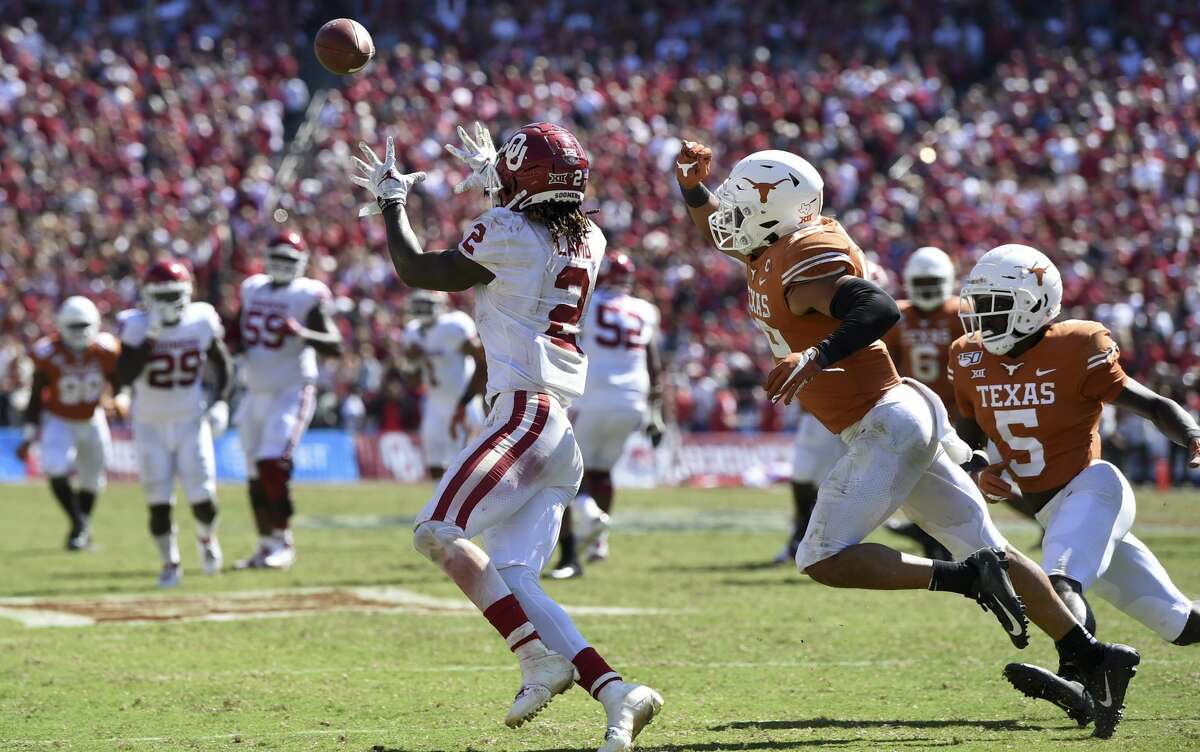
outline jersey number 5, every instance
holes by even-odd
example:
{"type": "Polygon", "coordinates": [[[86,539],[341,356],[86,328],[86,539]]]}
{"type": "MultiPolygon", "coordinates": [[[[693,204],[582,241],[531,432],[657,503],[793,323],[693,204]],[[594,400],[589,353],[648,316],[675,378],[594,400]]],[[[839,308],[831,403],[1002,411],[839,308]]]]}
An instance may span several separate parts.
{"type": "Polygon", "coordinates": [[[566,266],[555,279],[555,287],[573,292],[576,287],[579,291],[576,305],[560,304],[549,311],[550,326],[545,332],[557,346],[575,352],[581,352],[576,340],[581,319],[585,308],[590,286],[590,277],[586,268],[574,266],[566,266]],[[569,326],[575,331],[567,331],[569,326]]]}
{"type": "Polygon", "coordinates": [[[997,430],[1004,442],[1011,450],[1027,452],[1030,460],[1023,462],[1010,462],[1009,469],[1017,476],[1031,478],[1040,475],[1045,469],[1044,447],[1036,438],[1024,436],[1015,436],[1012,432],[1013,425],[1032,429],[1038,427],[1038,419],[1035,408],[1009,410],[997,410],[994,414],[997,430]]]}

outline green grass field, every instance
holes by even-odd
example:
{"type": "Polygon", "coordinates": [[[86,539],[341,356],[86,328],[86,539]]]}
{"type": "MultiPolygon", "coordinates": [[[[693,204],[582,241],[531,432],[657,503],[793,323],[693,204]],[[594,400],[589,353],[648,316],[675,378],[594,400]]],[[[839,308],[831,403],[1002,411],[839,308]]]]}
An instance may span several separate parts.
{"type": "MultiPolygon", "coordinates": [[[[516,663],[486,622],[464,609],[454,588],[411,549],[407,523],[430,489],[374,485],[299,488],[298,565],[289,572],[229,572],[210,579],[200,574],[187,509],[180,520],[185,576],[181,589],[160,595],[153,586],[158,567],[138,487],[118,484],[103,495],[96,523],[97,553],[70,555],[61,550],[65,522],[41,484],[4,488],[5,534],[0,539],[0,609],[100,614],[95,626],[33,627],[0,615],[0,749],[131,750],[585,750],[597,747],[603,732],[603,712],[582,691],[572,690],[520,731],[507,730],[501,720],[517,684],[516,663]],[[241,618],[231,612],[258,604],[305,613],[284,618],[241,618]],[[372,614],[372,595],[380,585],[389,587],[396,607],[372,614]],[[227,593],[290,590],[231,600],[227,593]],[[180,612],[219,620],[175,620],[180,612]],[[119,621],[137,608],[142,623],[119,621]]],[[[1018,659],[1055,665],[1054,648],[1041,634],[1025,652],[1014,651],[992,617],[961,597],[931,593],[879,593],[827,590],[788,569],[762,567],[783,540],[789,502],[783,489],[628,492],[620,494],[612,562],[591,568],[582,580],[548,583],[546,589],[568,607],[627,607],[638,611],[578,615],[579,627],[626,677],[658,687],[667,701],[663,713],[640,739],[645,750],[792,750],[825,747],[841,750],[1010,749],[1027,752],[1095,747],[1158,751],[1200,749],[1200,650],[1172,647],[1101,601],[1095,604],[1102,638],[1130,642],[1145,656],[1117,740],[1099,743],[1051,707],[1019,697],[1000,676],[1003,664],[1018,659]]],[[[1200,499],[1194,495],[1141,493],[1138,530],[1187,593],[1200,593],[1200,499]]],[[[222,540],[230,563],[255,544],[242,489],[225,487],[222,540]]],[[[1034,529],[1005,516],[1003,526],[1017,546],[1032,546],[1034,529]]]]}

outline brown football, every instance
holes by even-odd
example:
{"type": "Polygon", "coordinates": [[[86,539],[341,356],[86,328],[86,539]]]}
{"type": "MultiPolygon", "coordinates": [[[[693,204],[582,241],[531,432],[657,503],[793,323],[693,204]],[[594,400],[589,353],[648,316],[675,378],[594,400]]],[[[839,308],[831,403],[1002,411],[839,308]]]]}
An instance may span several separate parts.
{"type": "Polygon", "coordinates": [[[339,75],[343,75],[355,73],[363,69],[375,54],[375,49],[372,38],[365,28],[355,20],[347,18],[338,18],[325,23],[316,34],[314,41],[314,52],[320,63],[329,71],[339,75]]]}

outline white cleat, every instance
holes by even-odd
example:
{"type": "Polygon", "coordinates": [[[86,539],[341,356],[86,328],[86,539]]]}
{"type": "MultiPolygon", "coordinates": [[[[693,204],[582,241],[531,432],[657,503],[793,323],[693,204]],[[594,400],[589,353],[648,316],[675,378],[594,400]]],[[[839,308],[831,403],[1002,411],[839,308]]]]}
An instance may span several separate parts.
{"type": "Polygon", "coordinates": [[[296,558],[295,549],[290,541],[280,541],[267,553],[262,562],[262,567],[273,569],[288,570],[294,563],[296,558]]]}
{"type": "Polygon", "coordinates": [[[173,564],[164,564],[163,568],[157,580],[157,586],[164,589],[173,588],[181,584],[182,578],[182,567],[177,563],[173,564]]]}
{"type": "Polygon", "coordinates": [[[271,553],[272,548],[267,539],[260,539],[260,544],[253,554],[245,558],[235,561],[234,570],[254,569],[265,568],[264,559],[271,553]]]}
{"type": "Polygon", "coordinates": [[[597,503],[591,497],[587,497],[583,502],[576,501],[572,506],[576,536],[580,547],[587,550],[609,531],[611,524],[609,515],[600,509],[597,503]]]}
{"type": "Polygon", "coordinates": [[[197,538],[197,544],[203,572],[208,575],[214,575],[220,573],[223,562],[223,554],[219,542],[215,536],[205,539],[197,538]]]}
{"type": "Polygon", "coordinates": [[[517,728],[535,716],[548,705],[553,697],[569,689],[575,678],[575,668],[571,662],[559,654],[548,650],[546,653],[535,658],[519,660],[522,674],[522,685],[516,696],[512,705],[505,718],[505,724],[511,728],[517,728]]]}
{"type": "Polygon", "coordinates": [[[623,752],[632,748],[635,740],[645,726],[649,724],[660,711],[664,701],[659,693],[647,686],[615,682],[601,690],[602,700],[606,710],[608,726],[603,744],[599,747],[598,752],[623,752]]]}
{"type": "Polygon", "coordinates": [[[606,532],[587,548],[586,559],[588,563],[595,563],[607,561],[609,557],[609,551],[608,534],[606,532]]]}

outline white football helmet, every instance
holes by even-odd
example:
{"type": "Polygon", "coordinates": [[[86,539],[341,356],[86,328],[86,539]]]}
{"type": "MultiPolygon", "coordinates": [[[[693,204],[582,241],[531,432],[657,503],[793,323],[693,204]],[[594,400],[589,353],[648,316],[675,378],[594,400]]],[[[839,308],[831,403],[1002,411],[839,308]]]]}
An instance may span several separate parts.
{"type": "Polygon", "coordinates": [[[982,256],[967,278],[960,293],[962,299],[960,317],[967,335],[976,335],[987,352],[999,355],[1007,354],[1019,341],[1050,323],[1061,312],[1062,282],[1059,271],[1044,254],[1032,247],[1016,244],[1007,244],[992,249],[982,256]]]}
{"type": "Polygon", "coordinates": [[[956,278],[954,264],[948,255],[940,249],[932,246],[926,246],[917,249],[908,257],[903,270],[904,283],[908,299],[919,309],[925,311],[932,311],[942,306],[953,294],[956,278]]]}
{"type": "Polygon", "coordinates": [[[297,231],[280,231],[270,239],[267,246],[266,271],[273,284],[284,285],[302,276],[306,269],[309,256],[304,239],[297,231]]]}
{"type": "Polygon", "coordinates": [[[799,155],[779,150],[767,150],[750,154],[738,162],[716,192],[719,206],[709,217],[709,225],[717,248],[746,255],[791,233],[806,224],[819,219],[823,201],[823,181],[814,167],[799,155]]]}
{"type": "Polygon", "coordinates": [[[424,325],[428,325],[447,309],[449,302],[449,297],[445,292],[420,289],[416,289],[409,294],[406,307],[408,316],[420,322],[424,325]]]}
{"type": "Polygon", "coordinates": [[[94,303],[88,298],[81,296],[71,296],[64,301],[56,314],[55,323],[62,342],[69,348],[79,351],[85,350],[96,340],[100,329],[100,314],[94,303]]]}

